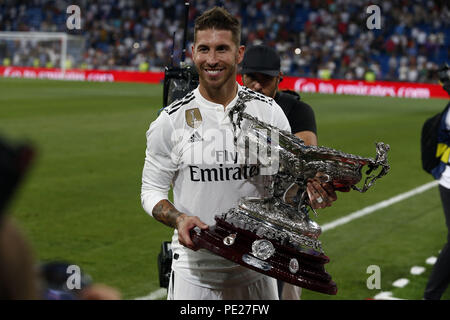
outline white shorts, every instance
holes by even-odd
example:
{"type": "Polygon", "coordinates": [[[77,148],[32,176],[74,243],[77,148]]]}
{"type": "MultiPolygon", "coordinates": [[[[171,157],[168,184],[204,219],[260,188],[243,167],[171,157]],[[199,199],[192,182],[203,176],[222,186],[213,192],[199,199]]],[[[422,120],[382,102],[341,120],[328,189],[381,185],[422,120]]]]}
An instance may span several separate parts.
{"type": "Polygon", "coordinates": [[[301,298],[302,288],[297,286],[295,286],[289,283],[284,283],[282,291],[281,298],[283,300],[300,300],[301,298]]]}
{"type": "Polygon", "coordinates": [[[213,289],[205,287],[197,286],[183,279],[172,271],[168,291],[167,299],[170,300],[278,300],[278,291],[276,279],[266,276],[246,286],[239,286],[222,289],[213,289]]]}

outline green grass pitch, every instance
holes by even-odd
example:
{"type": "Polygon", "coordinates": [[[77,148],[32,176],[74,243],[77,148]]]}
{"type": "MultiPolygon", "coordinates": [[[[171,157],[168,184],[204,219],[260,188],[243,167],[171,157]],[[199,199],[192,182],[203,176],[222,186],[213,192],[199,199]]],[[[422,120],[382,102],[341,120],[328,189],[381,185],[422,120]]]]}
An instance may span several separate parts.
{"type": "MultiPolygon", "coordinates": [[[[38,149],[38,157],[29,176],[9,209],[32,243],[38,260],[67,260],[79,265],[93,276],[94,280],[119,288],[126,300],[143,296],[159,288],[156,259],[162,241],[170,239],[172,231],[147,215],[140,206],[140,187],[145,148],[145,133],[162,103],[162,85],[123,83],[97,83],[7,79],[0,78],[0,135],[15,141],[30,140],[38,149]]],[[[380,291],[393,291],[392,282],[405,276],[413,282],[405,288],[394,292],[399,298],[420,299],[430,270],[422,276],[410,276],[409,269],[414,265],[424,265],[427,257],[438,254],[446,238],[446,229],[437,187],[421,194],[324,233],[321,238],[325,252],[331,259],[326,268],[338,285],[338,294],[330,297],[303,289],[302,299],[364,299],[372,297],[380,291]],[[366,287],[367,269],[371,265],[379,265],[381,272],[381,290],[371,290],[366,287]]],[[[389,158],[392,171],[364,195],[357,192],[340,193],[333,207],[321,210],[315,220],[321,225],[358,210],[419,186],[432,180],[421,168],[419,147],[421,125],[425,119],[443,109],[447,101],[439,99],[428,100],[309,94],[303,94],[301,98],[314,108],[318,125],[319,144],[363,156],[375,157],[375,141],[381,141],[391,144],[389,158]]],[[[449,289],[443,298],[450,299],[449,289]]]]}

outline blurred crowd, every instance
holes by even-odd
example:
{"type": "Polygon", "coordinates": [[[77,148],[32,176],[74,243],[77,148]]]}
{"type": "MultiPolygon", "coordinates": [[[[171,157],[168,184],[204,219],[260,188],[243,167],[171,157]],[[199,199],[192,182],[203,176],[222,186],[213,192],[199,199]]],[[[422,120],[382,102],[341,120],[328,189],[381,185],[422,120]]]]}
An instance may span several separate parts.
{"type": "MultiPolygon", "coordinates": [[[[325,78],[380,80],[395,80],[417,82],[436,81],[435,70],[449,58],[450,14],[449,2],[445,0],[386,0],[278,0],[274,1],[192,0],[189,13],[188,44],[187,62],[190,62],[190,47],[193,36],[193,25],[195,17],[204,10],[215,5],[223,6],[242,20],[242,44],[249,46],[264,43],[275,47],[282,57],[282,70],[286,75],[325,78]],[[366,23],[371,13],[366,12],[367,6],[377,4],[381,10],[381,28],[369,30],[366,23]]],[[[96,0],[89,1],[36,0],[5,0],[0,3],[0,31],[25,31],[68,32],[66,25],[68,4],[80,5],[82,22],[81,30],[73,30],[68,33],[84,36],[84,49],[78,67],[86,68],[160,71],[171,62],[171,52],[174,48],[173,63],[178,64],[182,47],[184,12],[184,1],[170,0],[96,0]]],[[[9,63],[45,66],[58,65],[59,53],[59,43],[50,43],[33,48],[31,44],[21,44],[22,48],[14,52],[0,42],[0,59],[11,55],[9,63]],[[38,51],[39,60],[31,61],[25,57],[32,51],[38,51]]]]}

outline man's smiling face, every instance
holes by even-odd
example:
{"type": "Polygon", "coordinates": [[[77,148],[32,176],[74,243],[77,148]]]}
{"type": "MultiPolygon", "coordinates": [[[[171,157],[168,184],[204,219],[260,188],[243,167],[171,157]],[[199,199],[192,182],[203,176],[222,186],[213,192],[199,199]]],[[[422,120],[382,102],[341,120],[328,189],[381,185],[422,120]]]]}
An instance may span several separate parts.
{"type": "Polygon", "coordinates": [[[243,57],[244,47],[237,47],[232,37],[232,32],[228,30],[205,29],[207,30],[198,30],[196,36],[196,41],[192,48],[193,56],[193,60],[199,74],[200,84],[207,88],[218,89],[226,84],[236,81],[237,65],[241,62],[243,57]]]}

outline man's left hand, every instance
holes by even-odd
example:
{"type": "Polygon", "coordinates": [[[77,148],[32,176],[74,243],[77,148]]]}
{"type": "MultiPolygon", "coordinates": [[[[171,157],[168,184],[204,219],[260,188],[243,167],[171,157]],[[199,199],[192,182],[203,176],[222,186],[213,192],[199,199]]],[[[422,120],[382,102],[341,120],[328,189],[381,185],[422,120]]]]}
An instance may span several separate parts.
{"type": "Polygon", "coordinates": [[[314,178],[308,180],[307,184],[307,188],[306,190],[308,194],[311,206],[314,209],[323,208],[331,206],[333,202],[337,200],[337,196],[331,181],[326,181],[329,179],[325,179],[329,176],[323,174],[319,172],[314,178]]]}

